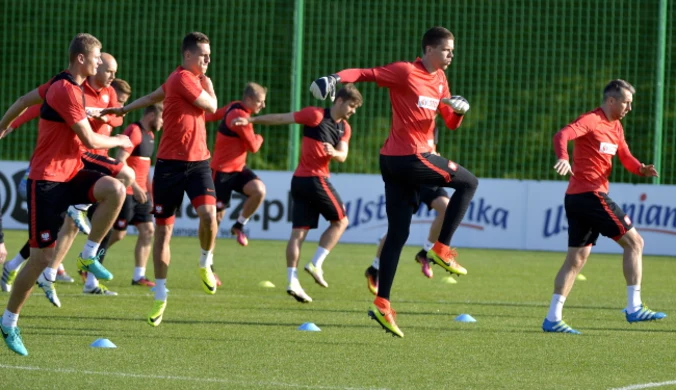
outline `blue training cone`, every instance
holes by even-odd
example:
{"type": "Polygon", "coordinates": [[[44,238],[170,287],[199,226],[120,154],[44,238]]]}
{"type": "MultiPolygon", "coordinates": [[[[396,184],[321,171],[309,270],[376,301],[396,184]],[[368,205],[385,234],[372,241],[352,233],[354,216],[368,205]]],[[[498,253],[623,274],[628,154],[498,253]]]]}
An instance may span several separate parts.
{"type": "Polygon", "coordinates": [[[467,314],[461,314],[455,318],[455,321],[462,322],[476,322],[476,318],[475,320],[471,315],[467,314]]]}
{"type": "Polygon", "coordinates": [[[298,330],[305,331],[311,331],[318,332],[322,330],[318,327],[318,326],[313,323],[309,322],[306,322],[299,326],[298,330]]]}
{"type": "Polygon", "coordinates": [[[96,340],[89,346],[96,348],[117,348],[116,345],[109,340],[104,338],[101,338],[96,340]]]}

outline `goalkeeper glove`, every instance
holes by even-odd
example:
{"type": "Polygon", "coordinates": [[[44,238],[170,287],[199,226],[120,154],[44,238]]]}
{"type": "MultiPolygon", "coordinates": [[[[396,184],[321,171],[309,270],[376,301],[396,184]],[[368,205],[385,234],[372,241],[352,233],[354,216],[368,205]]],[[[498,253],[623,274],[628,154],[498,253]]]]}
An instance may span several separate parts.
{"type": "Polygon", "coordinates": [[[448,105],[453,109],[456,114],[461,115],[465,114],[470,108],[468,101],[463,96],[455,95],[450,98],[446,98],[442,99],[442,102],[448,105]]]}
{"type": "Polygon", "coordinates": [[[336,85],[340,80],[340,77],[335,74],[330,75],[316,79],[310,86],[310,91],[316,99],[323,100],[330,96],[331,101],[335,101],[336,85]]]}

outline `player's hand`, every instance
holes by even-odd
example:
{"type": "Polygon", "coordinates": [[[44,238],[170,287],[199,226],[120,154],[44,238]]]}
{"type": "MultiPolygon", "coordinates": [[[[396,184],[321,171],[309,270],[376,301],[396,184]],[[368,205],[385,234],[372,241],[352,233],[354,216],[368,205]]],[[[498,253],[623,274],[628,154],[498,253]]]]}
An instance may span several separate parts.
{"type": "Polygon", "coordinates": [[[324,150],[326,154],[327,155],[332,157],[336,155],[337,152],[332,144],[325,142],[323,143],[322,143],[324,150]]]}
{"type": "Polygon", "coordinates": [[[332,75],[321,77],[312,82],[309,90],[313,95],[317,99],[322,100],[326,100],[327,97],[330,97],[331,101],[335,101],[336,85],[340,80],[340,76],[333,74],[332,75]]]}
{"type": "Polygon", "coordinates": [[[8,253],[5,245],[4,242],[2,243],[0,243],[0,264],[4,263],[6,260],[8,253]]]}
{"type": "Polygon", "coordinates": [[[208,76],[204,75],[200,75],[199,77],[200,83],[203,89],[208,92],[212,92],[214,91],[213,86],[213,84],[211,80],[208,76]]]}
{"type": "Polygon", "coordinates": [[[132,185],[133,194],[133,198],[138,202],[142,204],[145,204],[148,199],[146,192],[142,190],[139,186],[135,185],[132,185]]]}
{"type": "Polygon", "coordinates": [[[9,134],[15,130],[14,128],[10,127],[7,128],[2,130],[0,130],[0,139],[4,138],[5,137],[9,134]]]}
{"type": "Polygon", "coordinates": [[[453,109],[456,114],[460,115],[464,115],[470,108],[468,101],[463,96],[456,95],[449,98],[445,98],[441,99],[441,102],[449,106],[453,109]]]}
{"type": "Polygon", "coordinates": [[[117,107],[113,108],[107,108],[100,111],[99,115],[102,116],[109,114],[111,114],[117,116],[123,116],[127,113],[124,111],[124,107],[117,107]]]}
{"type": "Polygon", "coordinates": [[[118,146],[122,148],[127,149],[133,147],[133,145],[130,140],[128,136],[123,134],[119,134],[114,136],[120,143],[118,146]]]}
{"type": "Polygon", "coordinates": [[[639,169],[640,174],[647,177],[659,177],[658,173],[653,164],[646,165],[641,163],[641,167],[639,169]]]}
{"type": "Polygon", "coordinates": [[[568,174],[569,173],[573,175],[572,169],[570,164],[568,160],[564,159],[559,159],[555,165],[554,168],[558,174],[563,176],[568,174]]]}
{"type": "Polygon", "coordinates": [[[250,118],[243,117],[240,117],[236,118],[231,122],[231,126],[245,126],[251,123],[250,118]]]}

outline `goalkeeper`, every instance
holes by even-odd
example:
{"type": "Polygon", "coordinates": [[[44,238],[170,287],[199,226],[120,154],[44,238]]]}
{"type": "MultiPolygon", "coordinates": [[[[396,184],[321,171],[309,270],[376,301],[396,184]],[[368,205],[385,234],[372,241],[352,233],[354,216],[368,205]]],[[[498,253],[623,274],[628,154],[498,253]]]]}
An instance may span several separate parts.
{"type": "Polygon", "coordinates": [[[386,208],[388,220],[388,233],[382,252],[380,261],[378,294],[368,313],[387,331],[403,338],[403,334],[395,322],[396,313],[390,306],[390,292],[402,249],[408,237],[412,215],[418,208],[421,185],[429,185],[454,188],[455,192],[448,205],[438,239],[427,255],[430,260],[450,272],[462,275],[467,273],[466,269],[456,262],[456,251],[450,248],[451,238],[461,222],[478,186],[478,179],[465,168],[450,160],[432,153],[435,144],[428,142],[434,130],[436,114],[440,113],[449,129],[457,129],[469,107],[467,100],[460,96],[451,96],[444,70],[452,63],[454,47],[454,35],[444,27],[433,27],[426,32],[422,39],[423,56],[412,62],[396,62],[388,65],[366,69],[347,69],[332,75],[319,78],[312,83],[310,90],[315,97],[323,100],[329,97],[333,100],[337,82],[375,82],[380,86],[389,89],[392,111],[391,131],[380,151],[380,167],[385,186],[386,208]]]}

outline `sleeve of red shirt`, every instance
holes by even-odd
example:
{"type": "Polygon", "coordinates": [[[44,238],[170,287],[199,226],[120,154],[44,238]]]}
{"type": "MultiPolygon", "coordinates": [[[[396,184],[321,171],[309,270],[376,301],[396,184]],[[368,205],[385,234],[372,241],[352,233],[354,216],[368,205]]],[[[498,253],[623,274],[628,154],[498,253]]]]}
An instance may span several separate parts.
{"type": "Polygon", "coordinates": [[[627,170],[636,175],[642,176],[640,172],[641,164],[631,153],[624,137],[623,132],[622,134],[620,145],[618,145],[618,156],[622,164],[627,170]]]}
{"type": "MultiPolygon", "coordinates": [[[[252,123],[245,126],[229,126],[230,129],[239,135],[244,144],[247,151],[255,153],[259,150],[263,142],[263,138],[260,134],[255,134],[252,123]]],[[[227,123],[231,123],[235,118],[242,117],[248,117],[249,115],[244,111],[240,109],[234,109],[230,111],[225,119],[227,123]]]]}
{"type": "Polygon", "coordinates": [[[343,70],[337,73],[343,83],[366,82],[372,82],[376,81],[376,78],[373,69],[369,68],[353,68],[343,70]]]}
{"type": "Polygon", "coordinates": [[[75,86],[64,80],[59,80],[52,85],[48,90],[46,98],[49,104],[61,117],[65,122],[68,127],[86,118],[86,114],[82,99],[82,92],[79,87],[75,86]]]}
{"type": "Polygon", "coordinates": [[[569,160],[568,147],[568,142],[586,134],[593,130],[593,127],[588,124],[585,116],[583,115],[570,124],[565,127],[555,134],[553,138],[553,145],[555,153],[558,159],[569,160]]]}
{"type": "Polygon", "coordinates": [[[38,104],[31,106],[22,114],[13,121],[10,126],[15,129],[32,120],[39,117],[40,113],[41,104],[38,104]]]}
{"type": "Polygon", "coordinates": [[[349,143],[351,136],[351,128],[350,124],[346,121],[345,120],[344,127],[344,133],[340,141],[343,142],[350,144],[349,143]]]}
{"type": "Polygon", "coordinates": [[[134,149],[139,145],[140,145],[142,141],[142,137],[141,130],[136,124],[131,124],[125,129],[123,134],[128,136],[132,144],[132,147],[123,149],[127,152],[131,154],[134,149]]]}
{"type": "MultiPolygon", "coordinates": [[[[117,108],[122,106],[118,103],[118,98],[115,89],[111,87],[108,87],[109,97],[109,103],[108,108],[117,108]]],[[[118,127],[122,125],[125,117],[113,115],[107,115],[108,125],[112,127],[118,127]]]]}
{"type": "Polygon", "coordinates": [[[186,71],[178,73],[178,77],[172,79],[176,81],[174,82],[178,83],[177,90],[182,97],[191,103],[193,103],[200,95],[203,90],[200,84],[192,77],[186,71]]]}
{"type": "MultiPolygon", "coordinates": [[[[437,111],[440,113],[448,129],[453,130],[457,129],[463,121],[464,115],[459,115],[455,113],[451,107],[445,104],[440,103],[437,111]]],[[[448,98],[452,97],[446,80],[443,84],[442,98],[448,98]]]]}
{"type": "Polygon", "coordinates": [[[324,111],[322,108],[316,107],[306,107],[298,111],[293,113],[295,123],[301,124],[312,127],[319,125],[323,119],[324,111]]]}
{"type": "Polygon", "coordinates": [[[38,92],[40,97],[44,100],[46,96],[47,90],[48,90],[50,85],[51,85],[51,78],[50,81],[47,82],[38,87],[38,92]]]}
{"type": "Polygon", "coordinates": [[[214,113],[206,113],[205,116],[205,121],[208,122],[212,122],[219,121],[223,119],[228,106],[227,105],[220,108],[214,113]]]}

